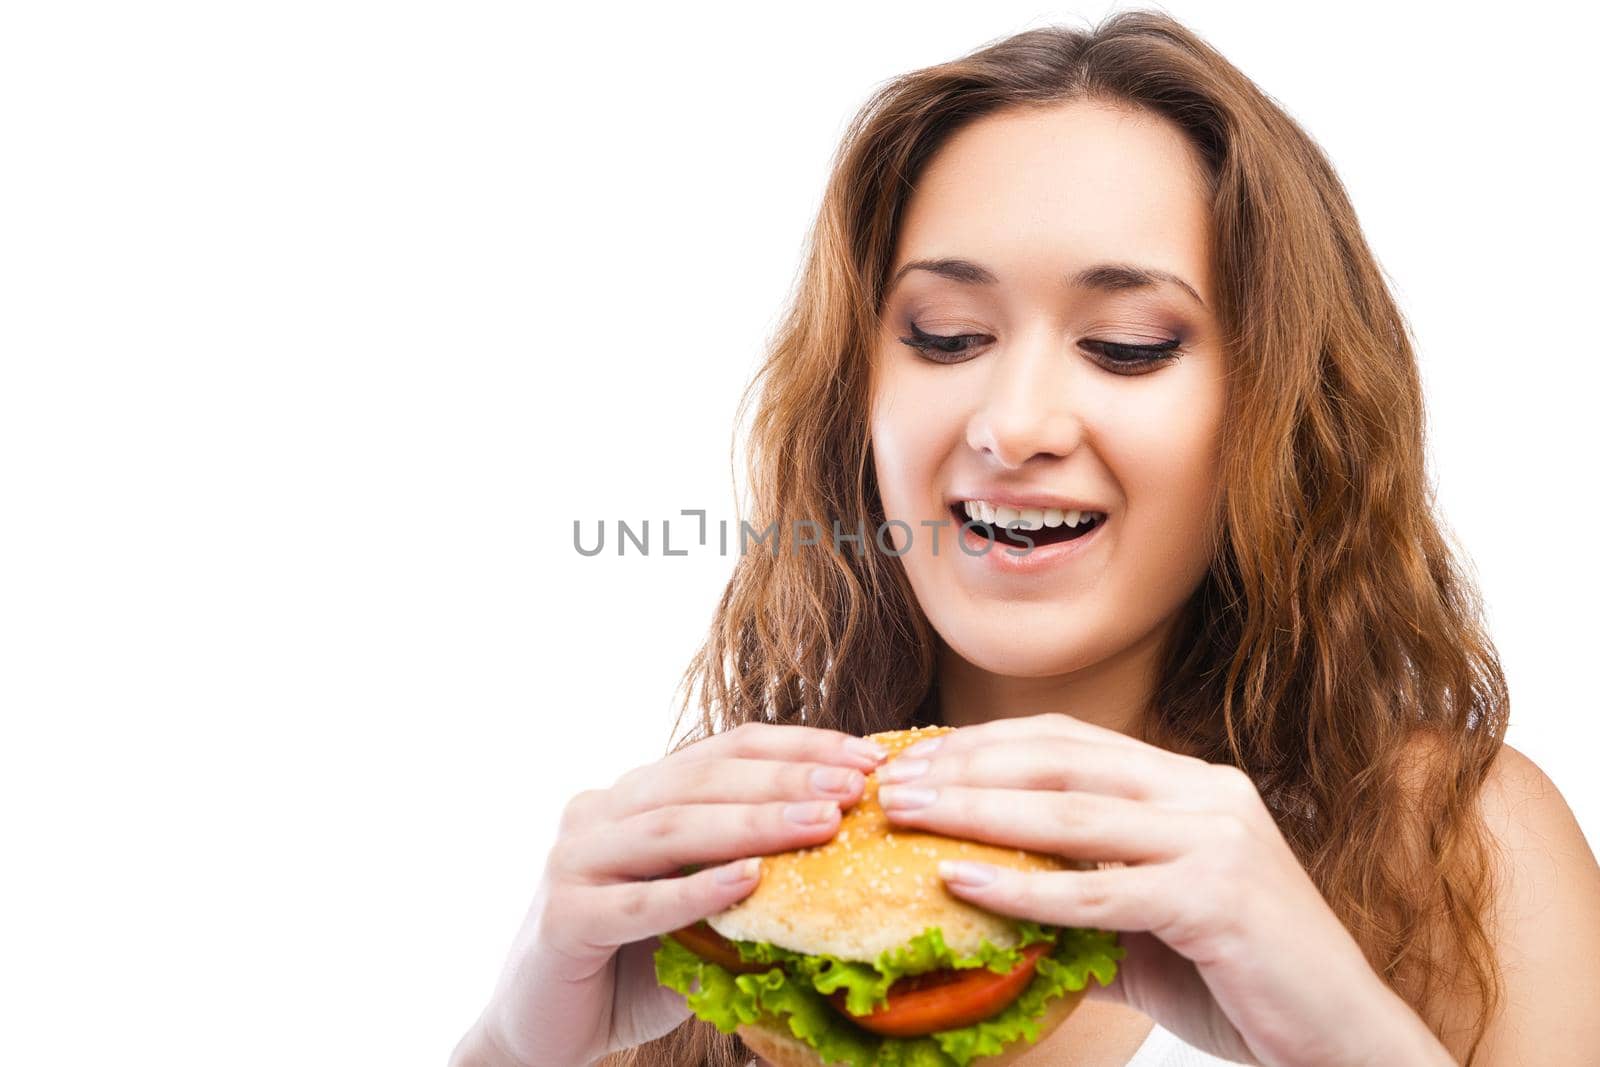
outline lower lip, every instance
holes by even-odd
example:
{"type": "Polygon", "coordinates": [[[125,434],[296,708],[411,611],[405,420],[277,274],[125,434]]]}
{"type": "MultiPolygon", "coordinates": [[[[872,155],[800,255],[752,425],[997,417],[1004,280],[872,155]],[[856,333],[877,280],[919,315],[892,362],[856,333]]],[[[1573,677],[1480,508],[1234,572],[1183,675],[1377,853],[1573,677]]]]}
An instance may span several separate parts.
{"type": "Polygon", "coordinates": [[[973,529],[960,530],[965,550],[957,545],[956,551],[969,561],[969,565],[980,567],[987,573],[1009,575],[1030,576],[1065,565],[1081,557],[1098,543],[1103,529],[1110,521],[1108,517],[1099,521],[1088,533],[1075,539],[1046,545],[1039,545],[1027,550],[998,541],[991,542],[973,529]]]}

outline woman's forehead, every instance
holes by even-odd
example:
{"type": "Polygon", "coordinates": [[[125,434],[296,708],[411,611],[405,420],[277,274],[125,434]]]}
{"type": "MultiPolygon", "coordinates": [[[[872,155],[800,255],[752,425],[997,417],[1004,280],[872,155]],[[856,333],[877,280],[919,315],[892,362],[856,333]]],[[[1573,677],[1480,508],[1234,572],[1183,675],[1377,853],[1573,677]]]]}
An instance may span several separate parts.
{"type": "Polygon", "coordinates": [[[1210,205],[1200,158],[1177,127],[1159,118],[1081,102],[1049,109],[991,115],[958,132],[931,160],[919,176],[902,217],[891,278],[913,261],[955,258],[981,264],[1003,284],[1020,285],[1046,274],[1070,279],[1099,264],[1126,263],[1186,279],[1208,305],[1211,230],[1210,205]]]}

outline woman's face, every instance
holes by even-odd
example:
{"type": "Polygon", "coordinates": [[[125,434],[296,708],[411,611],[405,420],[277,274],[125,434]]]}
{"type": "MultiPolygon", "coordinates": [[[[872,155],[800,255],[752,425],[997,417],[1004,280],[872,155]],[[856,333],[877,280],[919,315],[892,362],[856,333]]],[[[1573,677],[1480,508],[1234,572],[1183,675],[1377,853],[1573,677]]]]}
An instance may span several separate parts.
{"type": "MultiPolygon", "coordinates": [[[[1081,670],[1154,644],[1204,575],[1214,523],[1217,447],[1225,396],[1219,323],[1214,316],[1207,195],[1200,158],[1174,125],[1152,116],[1075,102],[1046,110],[989,116],[957,134],[924,169],[903,218],[875,350],[870,425],[876,471],[887,519],[907,523],[910,544],[902,559],[917,598],[950,649],[980,672],[1037,679],[1081,670]],[[974,532],[959,546],[966,501],[1039,507],[1038,521],[1057,519],[1047,506],[1101,512],[1106,517],[1077,539],[1046,545],[1072,527],[1029,531],[1037,546],[1020,556],[974,532]],[[919,332],[958,339],[921,352],[904,343],[919,332]],[[1144,281],[1129,269],[1182,279],[1144,281]],[[946,260],[943,270],[913,265],[946,260]]],[[[890,526],[896,549],[906,549],[906,530],[890,526]]]]}

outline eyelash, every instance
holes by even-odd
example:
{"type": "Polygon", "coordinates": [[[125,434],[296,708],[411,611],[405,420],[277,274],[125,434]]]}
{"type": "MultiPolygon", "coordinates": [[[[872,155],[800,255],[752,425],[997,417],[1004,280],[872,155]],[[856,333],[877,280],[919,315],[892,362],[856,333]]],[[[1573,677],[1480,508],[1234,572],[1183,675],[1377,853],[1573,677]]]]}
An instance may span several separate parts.
{"type": "MultiPolygon", "coordinates": [[[[1081,342],[1097,351],[1108,353],[1135,353],[1137,358],[1103,357],[1101,362],[1109,365],[1113,373],[1128,375],[1146,373],[1161,365],[1176,361],[1181,354],[1180,339],[1172,338],[1155,345],[1131,345],[1112,342],[1092,340],[1081,342]]],[[[946,365],[961,362],[961,358],[942,358],[938,355],[960,357],[975,345],[965,344],[954,350],[942,346],[947,344],[987,336],[982,334],[967,334],[948,336],[925,333],[915,322],[910,322],[910,328],[914,336],[898,338],[902,343],[917,351],[932,362],[946,365]]]]}

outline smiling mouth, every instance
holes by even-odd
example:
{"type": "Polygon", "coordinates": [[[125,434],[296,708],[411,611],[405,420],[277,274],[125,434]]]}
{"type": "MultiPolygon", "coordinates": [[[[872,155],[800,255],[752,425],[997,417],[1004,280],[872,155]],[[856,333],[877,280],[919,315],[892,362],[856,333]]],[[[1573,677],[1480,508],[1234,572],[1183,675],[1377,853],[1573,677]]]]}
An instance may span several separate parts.
{"type": "Polygon", "coordinates": [[[1105,519],[1098,518],[1084,522],[1074,527],[1064,524],[1029,530],[1019,530],[1018,534],[1026,534],[1027,541],[998,525],[969,517],[959,501],[950,505],[950,513],[959,527],[969,523],[977,536],[989,538],[1002,545],[1025,549],[1031,547],[1036,548],[1081,538],[1104,523],[1105,519]]]}

